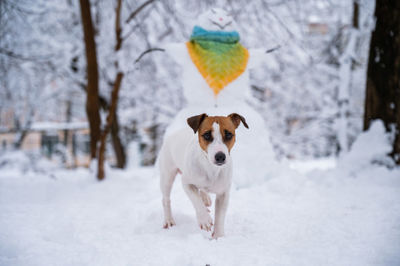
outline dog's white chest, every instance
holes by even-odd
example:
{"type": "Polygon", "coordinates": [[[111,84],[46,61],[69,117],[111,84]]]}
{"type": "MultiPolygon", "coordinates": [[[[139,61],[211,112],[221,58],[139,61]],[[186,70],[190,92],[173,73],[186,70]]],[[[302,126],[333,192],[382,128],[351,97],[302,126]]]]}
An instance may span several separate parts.
{"type": "Polygon", "coordinates": [[[210,193],[220,194],[227,190],[227,186],[228,188],[230,184],[230,180],[227,179],[229,178],[223,177],[219,177],[215,182],[211,182],[207,184],[206,183],[204,187],[200,187],[200,189],[210,193]]]}
{"type": "Polygon", "coordinates": [[[218,194],[222,193],[227,190],[230,186],[231,182],[231,175],[232,169],[231,163],[229,163],[221,169],[212,169],[213,165],[207,165],[211,168],[204,168],[204,166],[200,164],[196,165],[196,166],[189,170],[188,175],[184,174],[182,178],[182,182],[192,184],[201,189],[205,191],[218,194]]]}

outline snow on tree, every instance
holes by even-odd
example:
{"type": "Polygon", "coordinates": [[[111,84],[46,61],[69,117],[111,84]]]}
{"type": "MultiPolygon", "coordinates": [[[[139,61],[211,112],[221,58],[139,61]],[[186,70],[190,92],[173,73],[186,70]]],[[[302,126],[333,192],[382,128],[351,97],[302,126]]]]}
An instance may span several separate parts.
{"type": "MultiPolygon", "coordinates": [[[[155,52],[145,56],[138,63],[134,64],[141,52],[161,43],[174,43],[184,40],[189,40],[195,18],[205,11],[217,6],[222,7],[232,15],[244,47],[269,48],[281,44],[281,49],[268,55],[265,61],[250,72],[250,93],[254,98],[248,97],[247,101],[261,114],[271,134],[271,141],[278,157],[319,157],[333,155],[338,151],[338,115],[339,59],[343,51],[339,46],[347,43],[346,26],[339,21],[351,22],[353,0],[335,2],[305,0],[300,5],[298,1],[277,1],[273,3],[259,0],[226,2],[221,0],[211,4],[205,1],[157,1],[147,6],[127,23],[130,13],[147,2],[122,1],[122,38],[124,43],[119,53],[115,53],[115,3],[104,1],[91,1],[98,53],[99,73],[99,100],[101,109],[107,111],[110,106],[110,97],[117,71],[115,65],[116,57],[125,74],[122,82],[116,120],[120,124],[111,128],[111,136],[119,135],[122,147],[133,141],[141,148],[142,164],[153,164],[166,126],[173,120],[177,112],[187,104],[180,80],[181,70],[172,58],[155,52]]],[[[11,32],[0,40],[2,68],[10,68],[8,78],[0,79],[3,84],[17,76],[19,72],[12,70],[22,66],[22,59],[12,58],[12,54],[28,59],[47,59],[51,64],[41,62],[27,67],[33,76],[49,88],[50,83],[57,87],[57,96],[46,101],[52,105],[51,112],[45,112],[50,108],[35,110],[34,121],[66,117],[68,102],[72,103],[72,120],[85,118],[84,105],[86,77],[82,28],[80,22],[79,2],[58,0],[60,1],[38,1],[28,6],[23,2],[13,5],[32,12],[24,13],[24,21],[18,16],[2,19],[1,33],[11,32]]],[[[363,114],[365,68],[367,60],[369,30],[361,30],[350,80],[347,124],[349,145],[362,128],[360,118],[363,114]]],[[[364,11],[371,5],[371,1],[360,1],[360,24],[363,28],[363,21],[371,21],[372,13],[364,11]]],[[[1,1],[4,11],[8,1],[1,1]]],[[[38,94],[32,89],[25,93],[38,94]]],[[[3,101],[0,112],[4,113],[3,101]]],[[[13,13],[3,12],[8,17],[13,13]]],[[[16,92],[15,86],[9,91],[16,92]]]]}
{"type": "Polygon", "coordinates": [[[1,1],[0,6],[1,10],[0,31],[0,67],[2,71],[2,78],[0,82],[1,104],[1,110],[6,115],[11,113],[13,124],[11,129],[16,131],[15,147],[20,145],[33,122],[41,119],[52,120],[58,120],[62,117],[66,119],[64,115],[67,108],[67,101],[74,101],[78,107],[80,95],[76,86],[68,85],[70,69],[69,59],[73,49],[69,36],[65,34],[65,28],[70,26],[71,19],[68,5],[64,1],[58,5],[44,1],[37,1],[29,5],[25,2],[1,1]]]}

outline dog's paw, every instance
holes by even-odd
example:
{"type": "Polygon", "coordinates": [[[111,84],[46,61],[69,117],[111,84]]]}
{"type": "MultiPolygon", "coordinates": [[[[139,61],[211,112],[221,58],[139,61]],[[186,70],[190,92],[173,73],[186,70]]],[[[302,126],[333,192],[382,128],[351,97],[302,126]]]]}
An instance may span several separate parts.
{"type": "Polygon", "coordinates": [[[212,201],[209,195],[207,195],[209,194],[201,190],[200,191],[200,195],[202,199],[202,200],[206,207],[210,207],[212,205],[212,201]]]}
{"type": "Polygon", "coordinates": [[[163,225],[164,230],[165,229],[169,229],[168,228],[173,226],[176,225],[176,224],[173,218],[172,217],[168,219],[165,219],[165,221],[163,225]]]}
{"type": "Polygon", "coordinates": [[[211,216],[207,213],[203,213],[202,215],[198,215],[197,220],[198,218],[198,222],[200,229],[207,231],[211,231],[212,225],[213,227],[213,222],[211,216]]]}
{"type": "Polygon", "coordinates": [[[217,239],[224,236],[224,233],[219,232],[215,230],[214,231],[212,234],[212,239],[217,239]]]}

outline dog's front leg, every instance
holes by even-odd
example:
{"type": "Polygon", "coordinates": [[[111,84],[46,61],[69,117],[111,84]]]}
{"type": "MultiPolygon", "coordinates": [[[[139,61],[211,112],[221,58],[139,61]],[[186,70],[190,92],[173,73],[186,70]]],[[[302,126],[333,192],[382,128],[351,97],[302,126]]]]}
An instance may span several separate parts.
{"type": "Polygon", "coordinates": [[[216,239],[216,238],[221,237],[224,235],[224,227],[225,215],[227,210],[229,199],[229,191],[226,192],[221,194],[217,194],[216,196],[215,211],[215,222],[214,231],[212,235],[212,237],[216,239]]]}
{"type": "Polygon", "coordinates": [[[198,222],[199,225],[202,230],[211,231],[211,228],[213,224],[212,219],[207,210],[206,206],[205,206],[203,201],[199,194],[198,188],[195,186],[191,184],[183,184],[184,189],[192,203],[195,209],[198,222]]]}

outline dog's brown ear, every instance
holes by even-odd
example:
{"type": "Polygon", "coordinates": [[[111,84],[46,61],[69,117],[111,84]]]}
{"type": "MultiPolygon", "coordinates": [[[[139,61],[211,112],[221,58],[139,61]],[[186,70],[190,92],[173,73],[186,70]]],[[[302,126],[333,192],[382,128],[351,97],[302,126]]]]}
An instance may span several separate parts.
{"type": "Polygon", "coordinates": [[[187,119],[187,123],[193,130],[195,134],[198,130],[201,124],[206,117],[208,117],[208,115],[204,113],[203,114],[191,117],[187,119]]]}
{"type": "Polygon", "coordinates": [[[248,128],[249,128],[246,122],[245,118],[240,115],[236,113],[233,113],[228,116],[232,121],[236,128],[240,125],[240,122],[242,122],[245,127],[248,128]]]}

